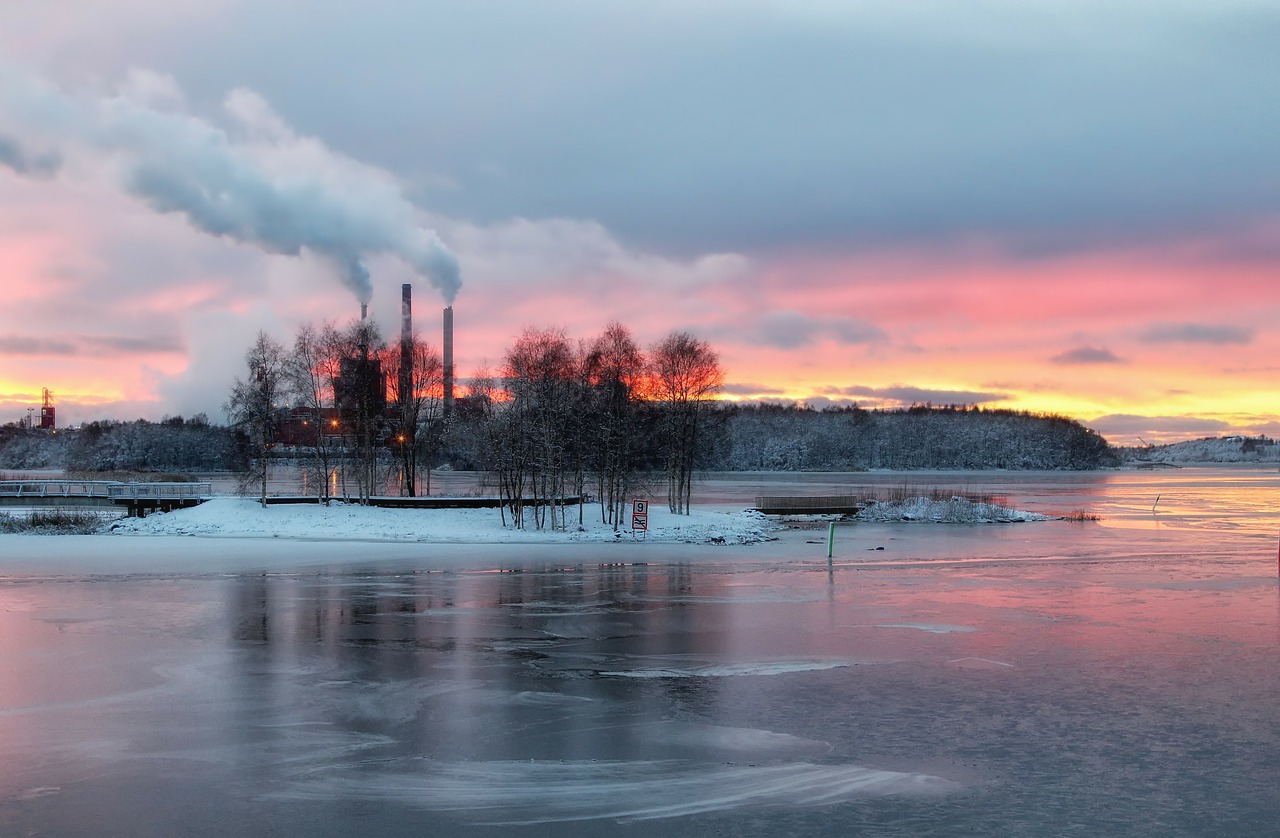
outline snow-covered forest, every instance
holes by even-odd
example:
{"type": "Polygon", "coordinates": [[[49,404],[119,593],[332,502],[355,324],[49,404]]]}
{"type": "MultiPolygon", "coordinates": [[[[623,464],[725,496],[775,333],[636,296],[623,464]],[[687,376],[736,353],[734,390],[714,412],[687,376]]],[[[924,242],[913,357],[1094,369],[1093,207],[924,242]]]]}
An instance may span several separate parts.
{"type": "Polygon", "coordinates": [[[716,469],[785,471],[865,469],[1092,469],[1119,464],[1113,450],[1102,437],[1074,420],[1058,416],[971,407],[916,406],[904,410],[870,411],[855,407],[819,410],[801,406],[725,405],[717,412],[722,426],[714,450],[708,451],[703,467],[716,469]]]}
{"type": "MultiPolygon", "coordinates": [[[[898,411],[870,411],[854,408],[818,410],[801,406],[721,404],[707,412],[706,435],[694,461],[698,469],[734,471],[780,471],[884,469],[1089,469],[1118,465],[1121,459],[1103,438],[1074,420],[1012,411],[954,407],[919,407],[898,411]]],[[[0,469],[58,468],[79,472],[126,471],[233,471],[247,466],[245,444],[232,430],[201,417],[173,417],[157,422],[96,422],[52,435],[11,425],[0,427],[0,469]]],[[[464,412],[435,464],[465,469],[485,465],[475,452],[486,444],[483,428],[471,426],[464,412]]],[[[1280,458],[1280,448],[1272,441],[1228,441],[1198,441],[1193,459],[1204,462],[1237,461],[1242,455],[1267,460],[1280,458]]],[[[633,451],[642,470],[662,470],[657,417],[641,417],[632,424],[633,451]]],[[[1171,461],[1178,445],[1126,452],[1138,458],[1171,461]]]]}
{"type": "Polygon", "coordinates": [[[100,421],[88,423],[80,428],[52,433],[10,425],[0,426],[0,469],[60,469],[70,472],[185,472],[233,471],[243,469],[247,463],[243,441],[227,427],[213,424],[202,414],[186,419],[180,416],[166,418],[157,423],[140,420],[133,422],[100,421]]]}
{"type": "Polygon", "coordinates": [[[1253,437],[1235,435],[1217,438],[1205,438],[1164,445],[1121,449],[1120,453],[1126,461],[1137,463],[1165,464],[1226,463],[1280,463],[1280,447],[1274,439],[1265,436],[1253,437]]]}

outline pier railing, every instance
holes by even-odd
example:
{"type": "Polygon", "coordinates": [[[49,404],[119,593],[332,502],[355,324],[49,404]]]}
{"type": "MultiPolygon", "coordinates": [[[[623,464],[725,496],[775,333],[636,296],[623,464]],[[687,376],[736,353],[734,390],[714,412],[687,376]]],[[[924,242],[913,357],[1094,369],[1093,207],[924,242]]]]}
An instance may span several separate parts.
{"type": "Polygon", "coordinates": [[[117,483],[108,487],[108,494],[113,499],[169,499],[208,498],[212,493],[212,484],[207,482],[158,483],[117,483]]]}
{"type": "Polygon", "coordinates": [[[851,496],[756,496],[756,510],[766,514],[852,514],[862,511],[868,504],[867,499],[851,496]]]}
{"type": "Polygon", "coordinates": [[[0,482],[0,496],[37,499],[42,498],[110,498],[110,488],[120,484],[116,481],[52,480],[11,480],[0,482]]]}
{"type": "Polygon", "coordinates": [[[0,482],[0,496],[37,499],[42,498],[95,498],[118,499],[155,498],[173,499],[186,498],[208,498],[212,493],[212,484],[208,482],[138,483],[125,483],[116,481],[60,480],[12,480],[0,482]]]}

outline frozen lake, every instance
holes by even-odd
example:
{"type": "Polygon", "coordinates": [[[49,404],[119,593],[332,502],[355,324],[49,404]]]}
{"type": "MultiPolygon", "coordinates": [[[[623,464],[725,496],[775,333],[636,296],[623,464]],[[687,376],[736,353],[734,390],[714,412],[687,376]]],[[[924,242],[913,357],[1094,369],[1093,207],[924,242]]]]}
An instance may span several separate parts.
{"type": "Polygon", "coordinates": [[[840,493],[854,487],[919,485],[998,493],[1016,508],[1059,515],[1083,509],[1102,521],[980,525],[851,525],[838,528],[835,560],[828,566],[824,528],[783,530],[775,542],[737,547],[647,544],[480,545],[310,542],[249,539],[0,536],[0,835],[562,836],[993,835],[1275,835],[1280,817],[1280,585],[1277,581],[1280,474],[1248,469],[1185,469],[1164,472],[713,476],[695,488],[695,502],[740,509],[757,494],[840,493]]]}

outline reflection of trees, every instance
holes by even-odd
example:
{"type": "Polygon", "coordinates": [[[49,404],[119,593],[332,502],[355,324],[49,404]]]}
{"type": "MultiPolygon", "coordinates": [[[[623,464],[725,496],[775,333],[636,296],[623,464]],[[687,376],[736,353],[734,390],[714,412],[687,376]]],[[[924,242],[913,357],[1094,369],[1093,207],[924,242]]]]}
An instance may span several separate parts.
{"type": "Polygon", "coordinates": [[[714,703],[721,685],[702,679],[639,680],[598,676],[599,672],[631,668],[646,657],[680,656],[673,665],[716,656],[720,642],[716,612],[691,600],[702,581],[689,564],[665,566],[581,565],[489,573],[385,573],[307,577],[246,574],[235,580],[229,599],[232,643],[239,652],[236,689],[256,710],[246,715],[246,724],[323,724],[328,729],[390,737],[382,748],[437,758],[593,758],[641,753],[653,748],[635,722],[669,718],[673,705],[714,703]]]}
{"type": "Polygon", "coordinates": [[[269,643],[271,639],[270,626],[270,608],[268,578],[264,575],[241,576],[233,591],[233,636],[238,643],[244,645],[269,643]]]}

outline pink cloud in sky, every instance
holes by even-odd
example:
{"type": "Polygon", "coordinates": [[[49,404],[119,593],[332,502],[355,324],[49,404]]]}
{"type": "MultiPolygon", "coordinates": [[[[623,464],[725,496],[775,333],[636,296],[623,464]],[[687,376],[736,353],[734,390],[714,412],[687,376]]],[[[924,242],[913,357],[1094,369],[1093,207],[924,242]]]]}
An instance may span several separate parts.
{"type": "MultiPolygon", "coordinates": [[[[373,289],[371,312],[390,334],[398,325],[400,283],[414,282],[417,328],[437,343],[442,298],[412,266],[425,247],[412,231],[434,231],[460,265],[465,280],[455,306],[460,374],[499,364],[504,350],[524,327],[562,327],[571,338],[590,338],[618,319],[646,346],[678,328],[708,339],[721,354],[731,397],[848,402],[891,407],[918,401],[968,401],[1110,421],[1121,442],[1145,433],[1177,435],[1211,422],[1236,431],[1271,427],[1270,389],[1280,353],[1273,288],[1278,224],[1254,226],[1242,233],[1029,256],[993,236],[946,239],[926,244],[672,256],[627,243],[596,221],[569,218],[519,219],[482,223],[430,215],[406,203],[392,174],[342,157],[312,138],[296,136],[257,94],[242,90],[227,106],[253,128],[247,171],[255,183],[306,187],[328,197],[337,227],[366,219],[337,198],[349,183],[370,183],[356,198],[392,220],[397,235],[385,240],[362,229],[359,252],[373,289]]],[[[349,276],[324,241],[292,230],[210,235],[221,229],[157,202],[157,192],[130,192],[96,147],[52,179],[30,179],[0,168],[0,268],[8,303],[0,311],[0,419],[16,419],[48,386],[59,396],[62,421],[204,412],[217,416],[253,335],[262,328],[287,344],[300,322],[347,321],[358,311],[349,276]]],[[[238,145],[189,113],[180,120],[185,137],[227,140],[217,160],[237,162],[238,145]]],[[[143,121],[159,119],[137,92],[129,114],[143,121]]],[[[166,86],[149,76],[150,97],[166,86]]],[[[175,83],[167,107],[181,107],[175,83]]]]}
{"type": "MultiPolygon", "coordinates": [[[[1077,254],[1038,262],[1009,258],[887,251],[754,261],[733,254],[675,261],[628,248],[596,225],[557,220],[481,227],[442,223],[470,278],[456,304],[459,368],[465,375],[487,361],[493,367],[523,327],[562,326],[571,337],[590,338],[614,318],[630,326],[644,344],[674,329],[688,329],[710,340],[721,354],[730,384],[751,382],[761,398],[840,400],[893,407],[904,393],[972,396],[989,404],[1067,413],[1087,420],[1108,416],[1217,416],[1230,428],[1251,428],[1265,412],[1264,395],[1276,369],[1256,363],[1280,351],[1270,329],[1264,270],[1251,264],[1170,261],[1166,251],[1077,254]],[[1116,363],[1092,363],[1087,348],[1110,354],[1116,363]],[[1216,334],[1247,336],[1214,343],[1196,337],[1216,334]]],[[[261,327],[287,342],[300,321],[346,320],[357,313],[351,296],[319,261],[261,254],[207,238],[107,195],[96,226],[83,225],[85,192],[67,194],[69,223],[52,231],[0,233],[4,274],[20,303],[0,314],[2,408],[12,412],[47,385],[69,404],[64,416],[88,419],[117,407],[147,415],[217,410],[254,332],[261,327]],[[163,263],[171,273],[132,280],[112,264],[113,244],[131,236],[146,237],[140,263],[163,263]]],[[[371,312],[390,331],[398,321],[398,288],[412,272],[388,259],[371,263],[375,288],[371,312]]],[[[429,289],[415,286],[416,325],[437,344],[441,299],[429,289]]],[[[752,397],[751,387],[733,387],[735,397],[752,397]]],[[[1122,436],[1135,424],[1132,418],[1116,425],[1122,436]]]]}

